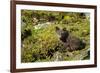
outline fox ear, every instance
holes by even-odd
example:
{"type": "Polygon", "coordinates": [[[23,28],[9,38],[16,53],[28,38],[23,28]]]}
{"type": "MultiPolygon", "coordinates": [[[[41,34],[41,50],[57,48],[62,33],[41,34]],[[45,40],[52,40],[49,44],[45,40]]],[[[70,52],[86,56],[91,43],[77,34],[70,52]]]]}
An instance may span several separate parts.
{"type": "Polygon", "coordinates": [[[56,26],[55,29],[56,27],[56,31],[60,30],[60,28],[56,26]]]}
{"type": "Polygon", "coordinates": [[[66,28],[63,28],[64,31],[66,31],[66,28]]]}

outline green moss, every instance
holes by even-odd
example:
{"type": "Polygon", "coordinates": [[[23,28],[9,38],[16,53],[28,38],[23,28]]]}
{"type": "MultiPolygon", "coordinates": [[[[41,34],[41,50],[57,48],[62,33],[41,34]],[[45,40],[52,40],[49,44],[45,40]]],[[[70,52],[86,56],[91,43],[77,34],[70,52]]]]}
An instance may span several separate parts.
{"type": "MultiPolygon", "coordinates": [[[[71,52],[70,52],[66,50],[62,51],[62,52],[60,51],[62,55],[63,59],[64,60],[68,61],[75,60],[79,60],[84,58],[85,59],[89,59],[89,55],[87,55],[87,49],[89,48],[90,44],[90,25],[89,18],[88,20],[85,15],[85,18],[81,16],[80,17],[80,13],[66,12],[58,12],[42,11],[38,11],[26,10],[22,10],[21,13],[21,23],[22,21],[21,30],[21,34],[24,34],[25,30],[30,30],[31,34],[32,33],[31,35],[27,35],[27,37],[23,38],[25,39],[20,42],[22,42],[21,55],[21,61],[24,62],[41,62],[52,61],[52,60],[54,56],[55,52],[58,52],[55,49],[59,44],[60,48],[64,48],[63,47],[60,42],[60,41],[57,36],[55,31],[55,27],[57,26],[62,28],[66,28],[72,35],[77,37],[86,42],[86,46],[83,50],[79,50],[71,52]],[[48,56],[48,50],[49,50],[51,49],[54,51],[52,52],[51,52],[53,56],[48,56]],[[34,27],[38,25],[39,24],[43,25],[38,29],[37,27],[37,29],[34,27]],[[33,20],[35,17],[37,21],[35,23],[35,19],[33,22],[33,20]],[[48,22],[49,22],[49,24],[45,23],[48,22]]],[[[21,37],[23,37],[22,35],[21,37]]]]}

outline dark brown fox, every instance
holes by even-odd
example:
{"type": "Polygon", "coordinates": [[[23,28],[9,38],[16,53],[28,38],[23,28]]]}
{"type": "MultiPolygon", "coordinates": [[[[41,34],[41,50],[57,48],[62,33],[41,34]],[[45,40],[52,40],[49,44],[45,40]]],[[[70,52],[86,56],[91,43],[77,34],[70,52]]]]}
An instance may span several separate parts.
{"type": "Polygon", "coordinates": [[[67,29],[66,31],[66,28],[61,29],[58,27],[54,28],[56,29],[56,32],[60,40],[63,44],[64,48],[67,48],[67,50],[72,51],[76,50],[80,50],[84,48],[85,48],[86,45],[87,44],[78,38],[74,36],[73,37],[67,29]]]}

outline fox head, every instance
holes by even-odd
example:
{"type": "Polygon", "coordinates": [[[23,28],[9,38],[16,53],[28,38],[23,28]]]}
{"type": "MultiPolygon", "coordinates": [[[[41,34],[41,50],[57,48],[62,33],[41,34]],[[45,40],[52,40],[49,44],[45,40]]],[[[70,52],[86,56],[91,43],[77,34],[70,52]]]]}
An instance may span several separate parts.
{"type": "Polygon", "coordinates": [[[66,42],[67,37],[68,39],[69,34],[68,30],[65,29],[67,28],[60,29],[62,28],[56,27],[54,28],[57,30],[55,30],[57,34],[59,39],[63,42],[66,42]]]}

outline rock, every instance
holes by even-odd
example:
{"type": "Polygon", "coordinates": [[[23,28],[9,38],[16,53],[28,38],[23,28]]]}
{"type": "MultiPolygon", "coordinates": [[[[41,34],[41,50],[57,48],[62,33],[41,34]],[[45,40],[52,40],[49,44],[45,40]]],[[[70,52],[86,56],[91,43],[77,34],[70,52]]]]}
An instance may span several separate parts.
{"type": "Polygon", "coordinates": [[[63,61],[64,59],[62,53],[61,54],[58,50],[57,53],[56,51],[53,57],[53,60],[56,61],[63,61]]]}

